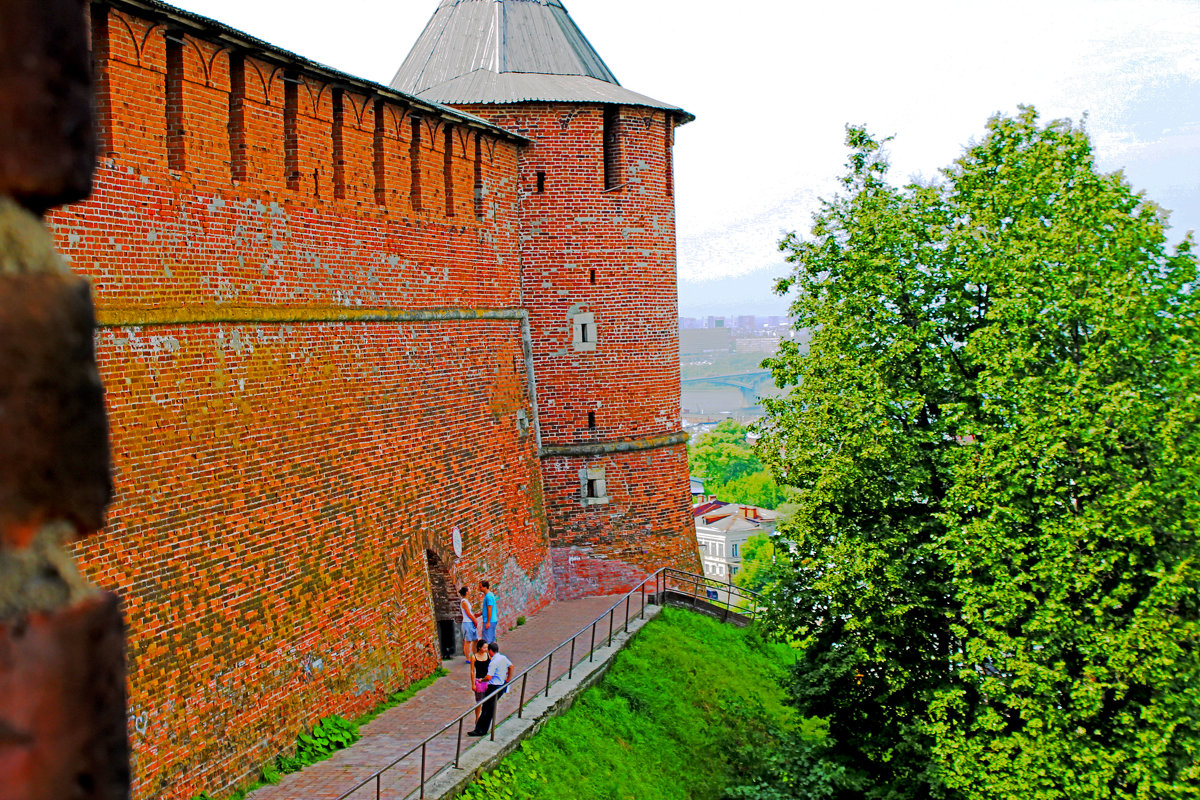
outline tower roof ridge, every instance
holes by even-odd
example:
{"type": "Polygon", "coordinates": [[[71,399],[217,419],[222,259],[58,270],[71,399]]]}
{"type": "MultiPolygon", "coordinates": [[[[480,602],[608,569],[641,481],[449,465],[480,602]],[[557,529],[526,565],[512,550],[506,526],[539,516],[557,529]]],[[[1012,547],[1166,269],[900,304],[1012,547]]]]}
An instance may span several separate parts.
{"type": "Polygon", "coordinates": [[[602,102],[649,106],[675,111],[690,119],[681,109],[625,89],[569,15],[561,0],[442,0],[390,84],[395,89],[443,103],[511,103],[529,101],[602,102]]]}

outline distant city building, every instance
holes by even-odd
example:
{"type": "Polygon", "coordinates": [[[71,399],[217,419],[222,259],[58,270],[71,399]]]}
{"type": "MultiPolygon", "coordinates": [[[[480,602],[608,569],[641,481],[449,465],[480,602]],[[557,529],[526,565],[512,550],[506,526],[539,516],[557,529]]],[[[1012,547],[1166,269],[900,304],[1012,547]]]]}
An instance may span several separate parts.
{"type": "Polygon", "coordinates": [[[678,327],[683,330],[698,329],[718,329],[735,330],[741,333],[765,335],[787,335],[792,323],[788,317],[774,315],[765,317],[753,315],[719,316],[711,315],[706,317],[678,317],[678,327]]]}
{"type": "Polygon", "coordinates": [[[773,354],[778,351],[780,340],[779,336],[762,336],[760,337],[744,337],[736,338],[733,342],[733,351],[741,353],[762,353],[773,354]]]}
{"type": "Polygon", "coordinates": [[[780,515],[774,510],[713,500],[696,506],[693,510],[697,541],[706,577],[731,582],[741,568],[742,562],[742,552],[748,539],[753,536],[772,532],[778,523],[780,515]]]}

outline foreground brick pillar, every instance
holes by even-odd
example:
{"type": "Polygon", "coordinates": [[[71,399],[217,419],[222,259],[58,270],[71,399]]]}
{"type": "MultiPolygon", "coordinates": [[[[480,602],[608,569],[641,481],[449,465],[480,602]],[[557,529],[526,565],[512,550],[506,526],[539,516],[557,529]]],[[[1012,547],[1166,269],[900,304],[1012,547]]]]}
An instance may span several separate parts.
{"type": "Polygon", "coordinates": [[[66,798],[128,798],[129,778],[125,710],[124,636],[121,611],[116,596],[98,592],[65,608],[46,613],[32,612],[20,619],[0,624],[0,796],[7,800],[62,800],[66,798]]]}
{"type": "Polygon", "coordinates": [[[93,352],[94,321],[89,285],[66,269],[38,215],[49,207],[83,198],[90,189],[93,153],[86,0],[0,0],[0,799],[5,800],[115,800],[129,797],[123,621],[117,597],[94,590],[79,575],[64,546],[101,528],[111,489],[104,401],[93,352]]]}

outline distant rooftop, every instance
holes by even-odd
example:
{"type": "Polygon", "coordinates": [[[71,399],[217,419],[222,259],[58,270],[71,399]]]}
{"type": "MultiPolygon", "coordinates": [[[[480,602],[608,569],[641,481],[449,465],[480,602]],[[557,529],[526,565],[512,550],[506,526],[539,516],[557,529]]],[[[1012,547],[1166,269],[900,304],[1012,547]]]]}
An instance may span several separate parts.
{"type": "Polygon", "coordinates": [[[443,0],[391,82],[391,88],[444,104],[505,104],[529,101],[584,102],[636,105],[673,111],[689,122],[693,117],[682,109],[623,88],[558,0],[443,0]]]}
{"type": "Polygon", "coordinates": [[[697,505],[692,509],[697,525],[708,529],[728,532],[746,530],[757,530],[771,527],[778,522],[780,515],[778,511],[736,503],[724,503],[718,499],[697,505]]]}

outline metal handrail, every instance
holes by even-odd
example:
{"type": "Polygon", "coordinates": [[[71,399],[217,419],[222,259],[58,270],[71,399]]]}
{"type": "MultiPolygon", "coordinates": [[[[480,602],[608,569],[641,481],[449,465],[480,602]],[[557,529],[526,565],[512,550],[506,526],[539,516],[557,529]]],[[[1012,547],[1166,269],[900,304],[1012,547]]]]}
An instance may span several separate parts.
{"type": "Polygon", "coordinates": [[[761,593],[738,586],[731,582],[726,582],[672,568],[664,568],[660,571],[664,576],[663,590],[667,589],[666,578],[670,576],[677,576],[677,583],[682,583],[692,591],[692,607],[695,608],[699,601],[699,591],[701,587],[714,589],[725,594],[725,601],[713,600],[705,596],[704,601],[708,603],[723,604],[725,609],[721,621],[726,621],[730,613],[743,613],[742,602],[735,608],[730,601],[737,594],[739,601],[749,601],[749,617],[752,621],[756,620],[758,611],[764,606],[761,593]]]}
{"type": "MultiPolygon", "coordinates": [[[[519,719],[527,703],[526,694],[529,675],[543,664],[547,664],[545,685],[528,698],[529,703],[543,693],[548,697],[551,686],[564,676],[552,680],[553,658],[558,651],[569,645],[571,649],[566,677],[572,677],[575,664],[575,644],[579,637],[590,631],[590,642],[587,660],[593,661],[596,649],[595,638],[597,627],[607,615],[610,628],[601,647],[608,646],[614,635],[615,612],[620,605],[625,604],[625,621],[621,630],[628,631],[630,603],[634,595],[640,593],[641,599],[638,617],[643,618],[646,604],[646,588],[652,579],[659,606],[663,604],[663,593],[669,588],[668,579],[673,576],[690,583],[712,583],[708,578],[668,567],[664,567],[645,577],[638,587],[629,591],[588,625],[584,626],[568,640],[562,642],[516,676],[505,685],[510,686],[521,680],[520,700],[515,712],[519,719]]],[[[381,798],[381,775],[419,751],[421,755],[420,782],[417,792],[419,798],[424,798],[426,779],[426,750],[428,745],[457,724],[457,739],[453,767],[458,769],[462,750],[463,725],[466,718],[488,701],[485,697],[456,718],[397,758],[340,795],[336,800],[345,800],[374,781],[377,800],[381,798]]],[[[729,592],[760,598],[758,593],[729,584],[715,582],[717,586],[727,591],[726,615],[729,611],[729,592]]],[[[504,719],[493,719],[489,738],[494,742],[496,728],[515,713],[511,711],[504,719]]]]}

